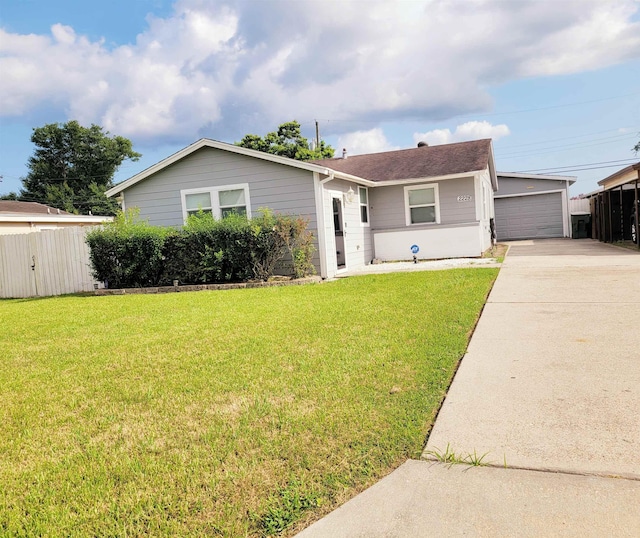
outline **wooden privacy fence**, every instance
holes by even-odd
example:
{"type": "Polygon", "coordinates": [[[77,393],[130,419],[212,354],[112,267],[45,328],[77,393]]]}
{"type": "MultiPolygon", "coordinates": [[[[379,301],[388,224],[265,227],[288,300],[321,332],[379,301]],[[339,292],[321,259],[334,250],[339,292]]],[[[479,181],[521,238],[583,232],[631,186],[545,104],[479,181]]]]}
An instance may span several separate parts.
{"type": "Polygon", "coordinates": [[[90,228],[80,227],[70,227],[29,233],[10,235],[0,235],[0,297],[9,298],[40,297],[90,291],[94,290],[95,281],[91,274],[89,250],[85,237],[90,228]]]}

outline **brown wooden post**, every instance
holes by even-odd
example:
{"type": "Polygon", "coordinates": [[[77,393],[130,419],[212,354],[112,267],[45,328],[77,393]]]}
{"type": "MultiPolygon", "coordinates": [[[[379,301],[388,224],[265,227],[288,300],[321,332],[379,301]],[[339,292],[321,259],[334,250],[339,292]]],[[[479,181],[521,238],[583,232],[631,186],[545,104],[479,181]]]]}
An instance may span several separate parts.
{"type": "Polygon", "coordinates": [[[612,215],[611,191],[611,190],[606,190],[607,194],[608,216],[608,233],[609,231],[608,238],[608,242],[613,243],[612,215]]]}
{"type": "Polygon", "coordinates": [[[619,196],[620,204],[620,215],[619,220],[620,240],[624,242],[624,214],[623,191],[623,185],[621,185],[620,188],[620,198],[619,196]]]}
{"type": "MultiPolygon", "coordinates": [[[[636,180],[634,189],[635,197],[634,203],[635,205],[635,221],[636,239],[639,250],[640,248],[640,231],[639,227],[640,217],[640,207],[638,185],[638,180],[636,180]]],[[[639,180],[640,178],[640,169],[638,172],[639,180]]]]}

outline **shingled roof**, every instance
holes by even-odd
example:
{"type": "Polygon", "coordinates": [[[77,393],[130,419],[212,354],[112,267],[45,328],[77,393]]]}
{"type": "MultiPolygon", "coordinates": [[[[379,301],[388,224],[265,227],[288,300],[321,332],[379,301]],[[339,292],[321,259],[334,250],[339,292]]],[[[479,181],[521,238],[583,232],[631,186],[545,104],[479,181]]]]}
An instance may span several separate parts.
{"type": "Polygon", "coordinates": [[[35,214],[40,215],[53,214],[70,215],[70,213],[35,202],[10,201],[0,200],[0,213],[21,214],[35,214]]]}
{"type": "Polygon", "coordinates": [[[491,153],[491,139],[486,139],[473,141],[439,145],[361,155],[350,156],[346,158],[337,158],[312,161],[312,163],[328,167],[333,170],[373,181],[405,180],[407,179],[437,177],[483,170],[488,166],[491,153]]]}

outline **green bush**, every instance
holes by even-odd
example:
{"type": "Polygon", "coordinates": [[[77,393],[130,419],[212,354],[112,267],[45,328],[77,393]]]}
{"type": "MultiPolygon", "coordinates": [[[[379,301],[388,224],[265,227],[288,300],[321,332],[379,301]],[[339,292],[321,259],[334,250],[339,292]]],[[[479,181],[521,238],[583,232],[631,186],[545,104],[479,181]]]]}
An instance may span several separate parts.
{"type": "Polygon", "coordinates": [[[204,212],[190,216],[182,230],[152,226],[138,219],[138,212],[132,211],[118,215],[114,222],[89,232],[87,239],[95,278],[106,282],[110,288],[169,285],[176,279],[183,284],[247,281],[251,279],[268,280],[278,268],[287,265],[293,275],[298,278],[315,271],[311,261],[314,250],[312,233],[307,229],[308,221],[297,216],[275,214],[268,209],[262,209],[259,216],[249,219],[242,215],[232,214],[219,220],[204,212]],[[291,261],[284,265],[286,257],[291,261]]]}
{"type": "Polygon", "coordinates": [[[92,230],[87,235],[87,242],[90,248],[90,257],[95,280],[104,281],[109,288],[141,287],[158,285],[163,271],[163,244],[169,229],[153,226],[139,220],[137,210],[128,210],[127,212],[118,214],[112,223],[92,230]]]}

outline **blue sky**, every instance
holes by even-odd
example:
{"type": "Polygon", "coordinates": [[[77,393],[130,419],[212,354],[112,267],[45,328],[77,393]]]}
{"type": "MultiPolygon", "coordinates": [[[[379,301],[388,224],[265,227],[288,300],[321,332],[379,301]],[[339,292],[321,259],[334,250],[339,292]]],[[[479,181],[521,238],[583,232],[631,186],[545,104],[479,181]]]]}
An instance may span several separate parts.
{"type": "Polygon", "coordinates": [[[115,0],[99,3],[82,1],[0,0],[0,193],[19,190],[33,146],[30,141],[32,127],[74,119],[103,126],[112,133],[129,137],[143,157],[138,163],[124,162],[115,179],[121,181],[203,136],[233,143],[248,132],[263,134],[294,118],[302,123],[305,136],[313,137],[317,119],[322,137],[339,152],[344,146],[352,154],[411,147],[421,138],[433,144],[492,137],[499,171],[534,171],[578,176],[572,195],[596,189],[597,181],[639,158],[630,149],[640,140],[640,4],[637,0],[599,1],[417,1],[394,2],[334,1],[115,0]]]}

